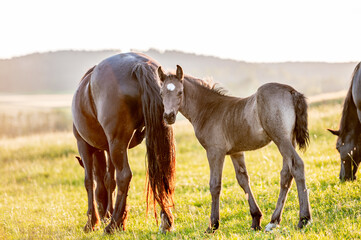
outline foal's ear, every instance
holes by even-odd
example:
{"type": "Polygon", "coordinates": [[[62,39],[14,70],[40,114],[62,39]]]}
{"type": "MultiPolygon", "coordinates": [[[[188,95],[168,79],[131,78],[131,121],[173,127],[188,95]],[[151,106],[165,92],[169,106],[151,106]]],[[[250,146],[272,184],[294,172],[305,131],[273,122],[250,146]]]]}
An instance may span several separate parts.
{"type": "Polygon", "coordinates": [[[334,135],[339,136],[340,132],[339,130],[336,130],[326,129],[334,135]]]}
{"type": "Polygon", "coordinates": [[[182,82],[184,78],[183,70],[182,69],[178,64],[177,66],[176,75],[178,79],[182,82]]]}
{"type": "Polygon", "coordinates": [[[166,73],[165,75],[161,66],[159,66],[158,69],[158,74],[161,81],[161,82],[165,82],[164,81],[166,77],[166,73]]]}

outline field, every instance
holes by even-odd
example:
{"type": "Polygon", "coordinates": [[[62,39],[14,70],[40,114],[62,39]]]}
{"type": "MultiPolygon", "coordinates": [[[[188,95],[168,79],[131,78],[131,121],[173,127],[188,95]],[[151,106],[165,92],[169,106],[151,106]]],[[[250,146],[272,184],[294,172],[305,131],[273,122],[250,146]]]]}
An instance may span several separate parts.
{"type": "MultiPolygon", "coordinates": [[[[209,222],[211,199],[208,186],[209,170],[205,152],[196,139],[191,126],[186,120],[179,121],[175,126],[177,146],[177,180],[175,198],[175,231],[166,235],[159,234],[155,219],[151,213],[146,217],[144,188],[145,182],[145,150],[144,143],[128,152],[133,175],[128,198],[129,210],[129,217],[126,231],[111,236],[103,235],[104,223],[97,232],[83,233],[83,227],[86,221],[87,198],[83,182],[84,172],[74,157],[77,153],[76,144],[69,127],[69,108],[41,111],[50,117],[57,113],[66,123],[64,128],[57,128],[52,125],[48,127],[48,131],[43,129],[11,134],[9,125],[3,124],[1,129],[8,129],[9,134],[2,134],[0,140],[0,239],[354,239],[361,238],[361,181],[341,183],[338,178],[339,168],[339,157],[335,147],[336,138],[326,131],[326,128],[337,128],[341,117],[342,99],[312,103],[309,109],[309,124],[311,143],[307,151],[300,154],[305,162],[307,185],[310,191],[310,199],[314,223],[301,230],[296,229],[298,221],[298,200],[295,182],[289,193],[280,227],[270,233],[250,230],[251,220],[248,204],[244,193],[237,183],[231,161],[227,156],[225,163],[220,204],[220,229],[213,235],[203,234],[209,222]]],[[[271,144],[263,149],[246,153],[246,161],[254,194],[263,213],[262,228],[266,226],[270,219],[276,204],[279,190],[279,173],[281,169],[282,159],[275,145],[271,144]]],[[[24,123],[30,125],[42,116],[32,114],[29,121],[24,123]]]]}

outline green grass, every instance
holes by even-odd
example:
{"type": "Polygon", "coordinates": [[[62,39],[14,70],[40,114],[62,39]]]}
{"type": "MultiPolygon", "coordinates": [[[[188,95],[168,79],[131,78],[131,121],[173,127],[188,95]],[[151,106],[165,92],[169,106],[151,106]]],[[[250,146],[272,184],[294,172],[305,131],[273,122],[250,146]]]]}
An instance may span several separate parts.
{"type": "MultiPolygon", "coordinates": [[[[86,222],[87,197],[83,182],[84,172],[74,157],[77,153],[75,140],[70,132],[35,135],[24,137],[0,139],[0,239],[350,239],[361,238],[361,181],[341,183],[338,179],[339,167],[339,157],[335,147],[336,138],[326,131],[326,128],[337,128],[341,114],[342,105],[339,100],[311,106],[309,110],[309,123],[311,143],[307,151],[300,154],[306,164],[306,179],[309,190],[314,223],[301,230],[296,229],[299,208],[296,187],[293,182],[285,207],[281,226],[271,233],[250,230],[251,220],[248,204],[245,195],[237,183],[230,159],[226,158],[223,176],[223,186],[220,206],[221,228],[213,235],[203,234],[209,222],[211,199],[208,186],[209,176],[209,169],[205,151],[196,140],[191,125],[186,122],[180,122],[175,127],[177,146],[177,181],[175,197],[175,231],[166,235],[159,234],[155,219],[151,214],[147,217],[145,213],[145,198],[144,194],[145,174],[145,148],[143,144],[129,151],[129,159],[133,174],[128,199],[130,209],[126,232],[118,232],[111,236],[103,235],[104,223],[97,232],[83,233],[83,227],[86,222]]],[[[279,173],[281,169],[282,159],[275,145],[271,144],[263,149],[246,153],[246,161],[254,194],[264,215],[262,225],[263,229],[269,222],[277,201],[279,189],[279,173]]]]}

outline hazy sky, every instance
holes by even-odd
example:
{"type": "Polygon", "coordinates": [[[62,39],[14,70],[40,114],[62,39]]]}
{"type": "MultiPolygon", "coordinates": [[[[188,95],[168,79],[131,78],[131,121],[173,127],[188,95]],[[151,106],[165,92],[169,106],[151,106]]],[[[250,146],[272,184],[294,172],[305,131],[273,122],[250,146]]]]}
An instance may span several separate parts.
{"type": "Polygon", "coordinates": [[[57,1],[47,0],[1,0],[0,5],[0,58],[7,58],[35,52],[53,51],[68,49],[96,50],[101,49],[120,49],[125,52],[134,49],[145,50],[152,48],[163,50],[178,50],[254,62],[287,61],[361,61],[361,0],[342,0],[337,1],[309,0],[294,1],[290,0],[207,1],[193,0],[171,1],[173,0],[119,1],[104,0],[100,1],[66,0],[57,1]]]}

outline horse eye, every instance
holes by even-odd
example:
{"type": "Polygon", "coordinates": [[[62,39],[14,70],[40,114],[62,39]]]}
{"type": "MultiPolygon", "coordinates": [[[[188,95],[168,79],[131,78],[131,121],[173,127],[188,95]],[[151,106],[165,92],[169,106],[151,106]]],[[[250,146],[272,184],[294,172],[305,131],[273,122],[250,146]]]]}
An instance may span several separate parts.
{"type": "Polygon", "coordinates": [[[177,96],[181,96],[182,95],[182,91],[179,91],[177,94],[177,96]]]}

